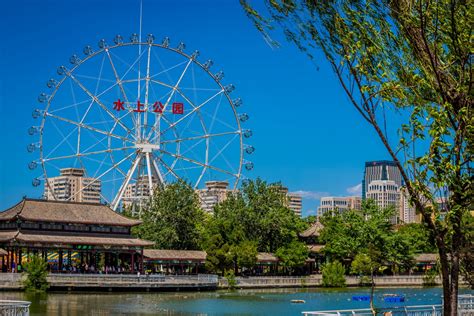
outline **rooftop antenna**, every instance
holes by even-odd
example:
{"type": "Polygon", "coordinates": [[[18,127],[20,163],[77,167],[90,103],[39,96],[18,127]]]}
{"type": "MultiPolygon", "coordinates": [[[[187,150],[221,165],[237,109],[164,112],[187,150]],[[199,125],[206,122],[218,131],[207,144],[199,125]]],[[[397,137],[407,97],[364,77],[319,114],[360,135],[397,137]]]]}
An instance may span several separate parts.
{"type": "MultiPolygon", "coordinates": [[[[138,57],[138,77],[137,84],[138,82],[137,89],[138,89],[137,94],[137,102],[141,101],[140,100],[141,84],[141,74],[140,70],[141,58],[141,47],[142,25],[142,0],[140,0],[140,7],[139,22],[139,26],[138,57]]],[[[138,128],[140,125],[141,118],[140,113],[136,113],[137,117],[136,118],[137,126],[136,133],[137,135],[137,139],[141,139],[141,133],[140,128],[138,128]]]]}
{"type": "MultiPolygon", "coordinates": [[[[139,43],[141,43],[142,35],[142,0],[140,0],[140,7],[139,26],[139,43]]],[[[138,101],[140,98],[140,85],[141,87],[140,78],[140,61],[139,59],[138,66],[138,101]]],[[[139,58],[141,55],[141,45],[138,45],[138,50],[139,58]]]]}

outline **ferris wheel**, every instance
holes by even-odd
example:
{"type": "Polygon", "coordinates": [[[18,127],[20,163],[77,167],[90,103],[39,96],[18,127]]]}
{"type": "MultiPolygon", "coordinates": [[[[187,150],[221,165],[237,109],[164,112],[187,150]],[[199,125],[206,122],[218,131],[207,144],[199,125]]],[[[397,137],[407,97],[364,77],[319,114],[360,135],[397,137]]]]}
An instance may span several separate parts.
{"type": "Polygon", "coordinates": [[[39,157],[29,163],[28,167],[33,170],[39,167],[43,174],[33,179],[32,186],[39,186],[44,180],[45,190],[49,189],[55,199],[62,199],[55,195],[48,178],[57,177],[64,168],[76,168],[83,170],[89,181],[73,191],[75,195],[100,184],[100,199],[115,210],[121,207],[125,199],[149,197],[157,186],[183,179],[198,189],[207,181],[227,181],[232,189],[237,188],[243,170],[252,170],[253,164],[244,157],[254,152],[254,147],[246,144],[245,140],[252,136],[252,130],[242,128],[241,124],[249,119],[248,114],[236,112],[242,104],[241,98],[232,99],[233,85],[223,83],[224,73],[220,71],[212,72],[213,60],[198,61],[199,51],[187,54],[183,42],[173,47],[167,37],[158,44],[150,33],[143,42],[137,34],[132,34],[128,41],[118,34],[109,45],[106,40],[100,39],[97,50],[87,45],[83,50],[83,56],[74,55],[69,59],[70,67],[60,66],[57,70],[58,77],[46,81],[50,92],[41,93],[37,99],[44,107],[33,111],[32,117],[40,121],[27,132],[38,139],[27,146],[27,151],[39,153],[39,157]]]}

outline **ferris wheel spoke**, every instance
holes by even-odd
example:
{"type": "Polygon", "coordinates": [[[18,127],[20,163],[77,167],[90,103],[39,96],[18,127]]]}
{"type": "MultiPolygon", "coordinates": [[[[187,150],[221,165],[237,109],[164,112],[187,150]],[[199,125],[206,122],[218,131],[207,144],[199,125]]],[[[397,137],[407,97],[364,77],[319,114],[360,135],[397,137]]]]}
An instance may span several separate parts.
{"type": "Polygon", "coordinates": [[[131,156],[135,154],[135,152],[132,152],[132,153],[125,157],[121,160],[115,164],[114,164],[100,175],[92,180],[92,181],[82,188],[69,197],[68,200],[71,200],[83,191],[89,187],[93,184],[99,181],[103,177],[119,166],[121,164],[131,157],[131,156]]]}
{"type": "Polygon", "coordinates": [[[115,83],[115,81],[113,80],[103,78],[102,79],[100,75],[99,77],[85,75],[77,74],[76,73],[76,77],[85,79],[94,80],[102,81],[110,83],[115,83]]]}
{"type": "Polygon", "coordinates": [[[60,156],[49,158],[45,158],[40,161],[45,162],[47,162],[57,160],[73,158],[81,157],[85,157],[93,155],[97,155],[105,153],[108,153],[130,149],[134,149],[136,147],[125,147],[121,148],[118,148],[102,150],[90,152],[76,154],[60,156]]]}
{"type": "Polygon", "coordinates": [[[216,158],[222,154],[227,148],[235,139],[237,135],[234,135],[225,145],[220,148],[220,149],[209,162],[210,163],[214,162],[216,158]]]}
{"type": "Polygon", "coordinates": [[[194,107],[193,109],[181,118],[175,122],[173,123],[160,133],[163,134],[169,130],[169,129],[174,127],[178,124],[197,111],[205,105],[211,101],[216,97],[220,95],[220,94],[224,92],[224,90],[221,90],[209,98],[199,105],[194,107]]]}
{"type": "MultiPolygon", "coordinates": [[[[117,209],[122,198],[129,183],[132,178],[135,171],[141,159],[141,155],[137,154],[135,158],[134,159],[132,166],[128,171],[124,181],[121,186],[119,190],[112,203],[112,209],[115,210],[117,209]]],[[[127,157],[127,159],[132,156],[131,155],[127,157]]]]}
{"type": "Polygon", "coordinates": [[[120,121],[118,119],[102,102],[79,81],[71,72],[67,71],[66,73],[75,83],[99,105],[112,119],[126,131],[132,135],[131,130],[124,124],[120,121]]]}
{"type": "MultiPolygon", "coordinates": [[[[129,63],[118,56],[111,51],[110,50],[111,55],[112,55],[121,62],[125,65],[129,67],[128,68],[122,76],[120,81],[122,82],[126,82],[122,79],[126,77],[131,70],[133,70],[138,73],[139,72],[135,69],[135,65],[141,60],[142,56],[145,52],[144,50],[141,54],[138,55],[138,56],[131,65],[129,63]]],[[[139,77],[137,81],[137,79],[133,79],[134,82],[139,81],[140,79],[139,77]]]]}
{"type": "Polygon", "coordinates": [[[159,180],[161,185],[164,185],[165,183],[164,178],[159,167],[157,163],[157,159],[159,160],[158,158],[153,155],[153,153],[150,153],[150,157],[156,174],[159,180]]]}
{"type": "Polygon", "coordinates": [[[181,160],[187,161],[194,164],[200,165],[200,166],[215,170],[216,171],[227,174],[232,176],[235,177],[236,175],[226,170],[213,166],[209,164],[202,163],[198,161],[182,155],[180,154],[174,154],[162,149],[159,150],[159,151],[165,154],[181,160]]]}
{"type": "Polygon", "coordinates": [[[96,132],[100,134],[106,135],[115,138],[131,143],[132,141],[124,137],[104,131],[94,127],[68,119],[49,113],[46,113],[46,115],[61,121],[66,122],[73,125],[96,132]]]}
{"type": "Polygon", "coordinates": [[[150,64],[151,48],[151,44],[148,45],[147,54],[147,64],[146,69],[145,88],[145,98],[144,103],[146,108],[145,109],[143,125],[146,127],[148,124],[148,114],[149,106],[148,102],[149,98],[149,94],[150,74],[150,64]]]}
{"type": "Polygon", "coordinates": [[[160,163],[169,171],[165,174],[165,176],[171,173],[178,181],[180,178],[175,172],[172,167],[171,167],[166,163],[162,160],[164,159],[159,159],[160,163]]]}
{"type": "Polygon", "coordinates": [[[149,188],[149,192],[150,196],[153,196],[153,188],[154,190],[153,183],[152,170],[151,166],[150,157],[150,153],[146,151],[145,155],[147,170],[148,180],[149,188]]]}
{"type": "MultiPolygon", "coordinates": [[[[119,87],[119,88],[127,106],[128,110],[131,111],[130,107],[130,103],[124,88],[121,80],[118,75],[115,65],[113,61],[109,50],[107,48],[106,50],[106,54],[108,58],[110,64],[115,77],[116,83],[119,87]]],[[[135,120],[136,120],[133,114],[131,116],[134,123],[135,125],[135,120]]]]}
{"type": "Polygon", "coordinates": [[[164,70],[165,66],[154,50],[153,53],[153,54],[156,59],[159,63],[161,67],[163,70],[158,73],[154,74],[151,78],[153,78],[161,74],[165,73],[170,81],[171,82],[172,80],[169,74],[169,71],[174,69],[187,63],[188,61],[189,60],[185,60],[166,69],[165,68],[164,70]]]}
{"type": "Polygon", "coordinates": [[[50,151],[46,157],[46,158],[50,156],[52,154],[65,142],[66,142],[66,139],[71,136],[74,132],[76,132],[78,128],[76,127],[73,129],[72,129],[66,137],[67,138],[64,138],[50,151]]]}
{"type": "Polygon", "coordinates": [[[229,132],[225,132],[221,133],[209,134],[199,136],[195,136],[183,138],[168,140],[162,141],[161,144],[173,143],[178,142],[188,141],[192,140],[203,139],[221,136],[232,135],[237,135],[241,133],[240,131],[233,131],[229,132]]]}
{"type": "Polygon", "coordinates": [[[56,130],[56,131],[62,138],[62,143],[66,143],[70,148],[74,153],[74,151],[75,149],[69,141],[68,138],[72,135],[73,131],[71,131],[66,137],[64,134],[58,127],[56,123],[57,122],[52,121],[51,120],[52,124],[56,130]]]}
{"type": "Polygon", "coordinates": [[[172,92],[165,103],[163,107],[163,111],[164,113],[169,103],[176,92],[178,88],[180,83],[189,67],[193,60],[191,58],[186,65],[178,80],[174,86],[172,92]]]}

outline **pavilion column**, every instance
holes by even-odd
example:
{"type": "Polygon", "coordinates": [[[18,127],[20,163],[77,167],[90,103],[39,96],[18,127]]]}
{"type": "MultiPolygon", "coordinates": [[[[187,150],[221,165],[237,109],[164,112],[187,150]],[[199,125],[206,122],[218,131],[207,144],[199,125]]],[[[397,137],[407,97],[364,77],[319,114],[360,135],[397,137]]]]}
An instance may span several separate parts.
{"type": "Polygon", "coordinates": [[[9,266],[9,270],[10,272],[14,272],[14,256],[15,248],[12,248],[10,251],[9,266]]]}
{"type": "Polygon", "coordinates": [[[20,272],[22,268],[22,248],[20,247],[18,251],[18,257],[17,272],[18,270],[18,266],[20,266],[20,272]]]}
{"type": "Polygon", "coordinates": [[[131,272],[134,273],[135,271],[135,255],[133,251],[131,254],[131,272]]]}
{"type": "Polygon", "coordinates": [[[141,273],[144,273],[143,258],[143,248],[141,249],[140,258],[140,269],[141,273]]]}
{"type": "Polygon", "coordinates": [[[59,272],[62,272],[63,262],[63,251],[61,250],[59,251],[58,262],[58,268],[59,272]]]}
{"type": "Polygon", "coordinates": [[[67,261],[68,259],[68,263],[69,269],[71,269],[72,263],[72,253],[70,249],[69,249],[67,254],[68,258],[67,261]]]}

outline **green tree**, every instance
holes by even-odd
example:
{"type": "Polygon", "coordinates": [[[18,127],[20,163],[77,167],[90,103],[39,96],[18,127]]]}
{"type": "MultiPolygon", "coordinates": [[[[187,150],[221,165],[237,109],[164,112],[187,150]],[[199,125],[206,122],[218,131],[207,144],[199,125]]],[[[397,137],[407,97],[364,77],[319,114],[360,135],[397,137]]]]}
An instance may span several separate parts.
{"type": "Polygon", "coordinates": [[[49,286],[47,280],[47,274],[48,276],[47,268],[47,264],[40,256],[34,255],[30,259],[24,266],[26,271],[26,278],[24,281],[24,286],[27,291],[42,292],[46,291],[49,286]]]}
{"type": "Polygon", "coordinates": [[[191,250],[200,249],[200,244],[201,234],[206,216],[200,207],[199,198],[193,188],[183,180],[178,180],[177,182],[168,184],[164,187],[157,187],[149,207],[143,210],[139,216],[143,223],[133,228],[133,233],[139,237],[145,239],[150,240],[155,242],[155,247],[165,249],[174,249],[191,250]]]}
{"type": "Polygon", "coordinates": [[[472,56],[472,24],[474,12],[471,1],[447,0],[434,1],[422,0],[360,1],[336,0],[322,1],[288,0],[265,1],[269,18],[256,11],[247,0],[240,0],[246,13],[259,30],[263,32],[268,42],[275,43],[270,36],[271,29],[276,25],[283,29],[286,38],[312,59],[319,49],[330,65],[351,103],[362,117],[373,129],[400,171],[413,205],[421,215],[426,226],[432,234],[437,246],[440,259],[444,301],[444,315],[456,315],[461,252],[465,234],[462,218],[473,204],[474,194],[472,167],[474,144],[474,134],[472,56]],[[400,123],[397,134],[387,131],[387,119],[400,123]],[[444,199],[444,210],[436,202],[441,195],[444,199]],[[444,221],[439,215],[442,210],[447,212],[444,221]]]}
{"type": "Polygon", "coordinates": [[[370,302],[370,306],[373,314],[375,315],[375,310],[373,302],[373,297],[375,286],[374,275],[377,271],[383,267],[381,261],[380,252],[374,250],[374,249],[370,249],[365,253],[361,253],[357,254],[355,258],[351,264],[351,273],[362,275],[370,277],[371,291],[370,302]]]}
{"type": "Polygon", "coordinates": [[[322,265],[322,285],[325,287],[346,287],[345,273],[345,269],[343,265],[338,261],[334,261],[332,262],[328,262],[322,265]]]}
{"type": "Polygon", "coordinates": [[[281,265],[286,268],[290,270],[290,273],[296,269],[304,266],[307,259],[309,253],[308,249],[305,244],[299,241],[295,240],[285,246],[280,247],[276,252],[276,256],[281,260],[281,265]]]}
{"type": "MultiPolygon", "coordinates": [[[[243,267],[249,268],[249,263],[256,261],[256,251],[267,252],[274,252],[278,249],[298,239],[298,233],[306,227],[305,223],[287,206],[286,196],[281,189],[281,184],[270,184],[260,179],[256,180],[244,182],[239,192],[230,193],[227,199],[217,205],[214,209],[214,216],[206,222],[203,237],[202,246],[206,251],[215,248],[215,236],[219,236],[220,244],[229,246],[229,251],[233,254],[234,272],[243,267]]],[[[214,257],[226,261],[228,257],[222,256],[214,257]]],[[[222,266],[226,266],[226,262],[223,262],[222,266]]]]}
{"type": "Polygon", "coordinates": [[[414,253],[432,253],[436,251],[436,248],[434,240],[429,231],[423,224],[413,223],[409,224],[403,225],[398,229],[398,233],[408,242],[414,253]]]}
{"type": "Polygon", "coordinates": [[[257,261],[257,246],[256,242],[248,241],[244,241],[240,243],[240,244],[233,248],[234,258],[236,258],[235,262],[237,267],[251,269],[256,265],[257,261]]]}
{"type": "Polygon", "coordinates": [[[214,235],[207,241],[206,250],[207,253],[205,265],[207,270],[216,273],[220,273],[222,276],[227,271],[232,268],[233,262],[233,254],[231,251],[229,244],[225,243],[220,235],[214,235]]]}

